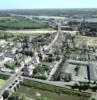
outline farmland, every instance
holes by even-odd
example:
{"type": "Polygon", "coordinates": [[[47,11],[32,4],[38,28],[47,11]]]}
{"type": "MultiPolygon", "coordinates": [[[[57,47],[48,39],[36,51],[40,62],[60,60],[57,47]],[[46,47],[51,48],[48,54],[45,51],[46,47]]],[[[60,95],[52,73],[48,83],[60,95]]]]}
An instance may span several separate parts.
{"type": "Polygon", "coordinates": [[[97,37],[93,37],[81,36],[76,36],[75,41],[75,43],[78,43],[80,45],[86,45],[93,46],[97,46],[97,37]]]}
{"type": "Polygon", "coordinates": [[[37,20],[35,19],[31,20],[26,18],[16,17],[0,17],[0,30],[12,29],[12,30],[16,29],[14,30],[28,29],[35,29],[48,28],[48,23],[43,21],[44,20],[39,20],[41,19],[37,20]]]}

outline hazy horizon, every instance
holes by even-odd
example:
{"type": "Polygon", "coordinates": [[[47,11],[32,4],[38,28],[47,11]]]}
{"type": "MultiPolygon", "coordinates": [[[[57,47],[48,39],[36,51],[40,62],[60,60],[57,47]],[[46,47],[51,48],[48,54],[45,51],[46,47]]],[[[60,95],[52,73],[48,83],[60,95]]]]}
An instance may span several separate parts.
{"type": "Polygon", "coordinates": [[[3,1],[0,0],[0,10],[15,9],[77,9],[80,8],[78,9],[87,8],[97,8],[97,0],[1,0],[3,1]]]}

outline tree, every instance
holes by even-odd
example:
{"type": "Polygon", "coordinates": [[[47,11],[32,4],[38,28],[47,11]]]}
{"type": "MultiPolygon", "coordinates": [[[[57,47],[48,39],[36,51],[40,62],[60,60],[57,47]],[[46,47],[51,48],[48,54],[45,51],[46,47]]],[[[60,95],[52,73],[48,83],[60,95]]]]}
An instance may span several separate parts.
{"type": "Polygon", "coordinates": [[[26,100],[26,99],[25,95],[17,93],[18,92],[14,92],[11,97],[8,98],[8,100],[26,100]]]}
{"type": "Polygon", "coordinates": [[[77,76],[78,74],[80,69],[80,65],[77,65],[75,69],[76,73],[77,76]]]}
{"type": "Polygon", "coordinates": [[[72,79],[72,76],[69,72],[68,77],[69,81],[73,80],[72,79]]]}
{"type": "Polygon", "coordinates": [[[94,98],[90,99],[93,100],[97,100],[94,98]]]}
{"type": "Polygon", "coordinates": [[[59,61],[60,60],[60,56],[57,55],[56,60],[59,61]]]}
{"type": "Polygon", "coordinates": [[[7,90],[3,93],[3,97],[4,99],[8,98],[9,94],[9,91],[7,90]]]}
{"type": "Polygon", "coordinates": [[[18,100],[19,96],[20,95],[16,92],[14,92],[9,99],[10,100],[18,100]]]}

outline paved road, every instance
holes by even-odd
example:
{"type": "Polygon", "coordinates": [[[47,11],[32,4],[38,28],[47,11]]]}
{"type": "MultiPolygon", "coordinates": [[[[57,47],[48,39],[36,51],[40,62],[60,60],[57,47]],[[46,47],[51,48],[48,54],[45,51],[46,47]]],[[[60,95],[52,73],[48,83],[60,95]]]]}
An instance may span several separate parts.
{"type": "MultiPolygon", "coordinates": [[[[55,44],[58,39],[58,38],[61,34],[59,33],[64,32],[75,34],[76,34],[77,31],[69,31],[63,30],[62,32],[61,27],[62,27],[61,24],[61,20],[59,20],[58,25],[58,31],[55,32],[57,32],[55,37],[48,46],[47,46],[43,49],[47,50],[51,49],[54,44],[55,44]]],[[[62,40],[61,39],[61,41],[62,41],[62,40]]]]}
{"type": "Polygon", "coordinates": [[[52,69],[50,73],[50,75],[49,75],[47,80],[51,80],[51,79],[57,70],[60,66],[59,66],[62,61],[62,58],[60,61],[56,63],[54,67],[52,69]]]}
{"type": "Polygon", "coordinates": [[[58,24],[58,30],[56,35],[54,39],[53,38],[53,42],[52,40],[51,42],[46,48],[45,46],[45,50],[48,50],[54,45],[58,38],[60,34],[61,30],[61,20],[58,24]]]}

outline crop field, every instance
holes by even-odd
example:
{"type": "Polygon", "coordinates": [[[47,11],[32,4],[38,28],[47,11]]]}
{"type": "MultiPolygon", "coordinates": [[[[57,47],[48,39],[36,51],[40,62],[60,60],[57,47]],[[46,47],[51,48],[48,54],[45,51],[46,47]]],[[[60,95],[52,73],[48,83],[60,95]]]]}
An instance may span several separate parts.
{"type": "Polygon", "coordinates": [[[80,45],[84,45],[93,46],[97,46],[97,37],[93,37],[81,36],[76,36],[75,41],[75,43],[78,43],[80,45]]]}

